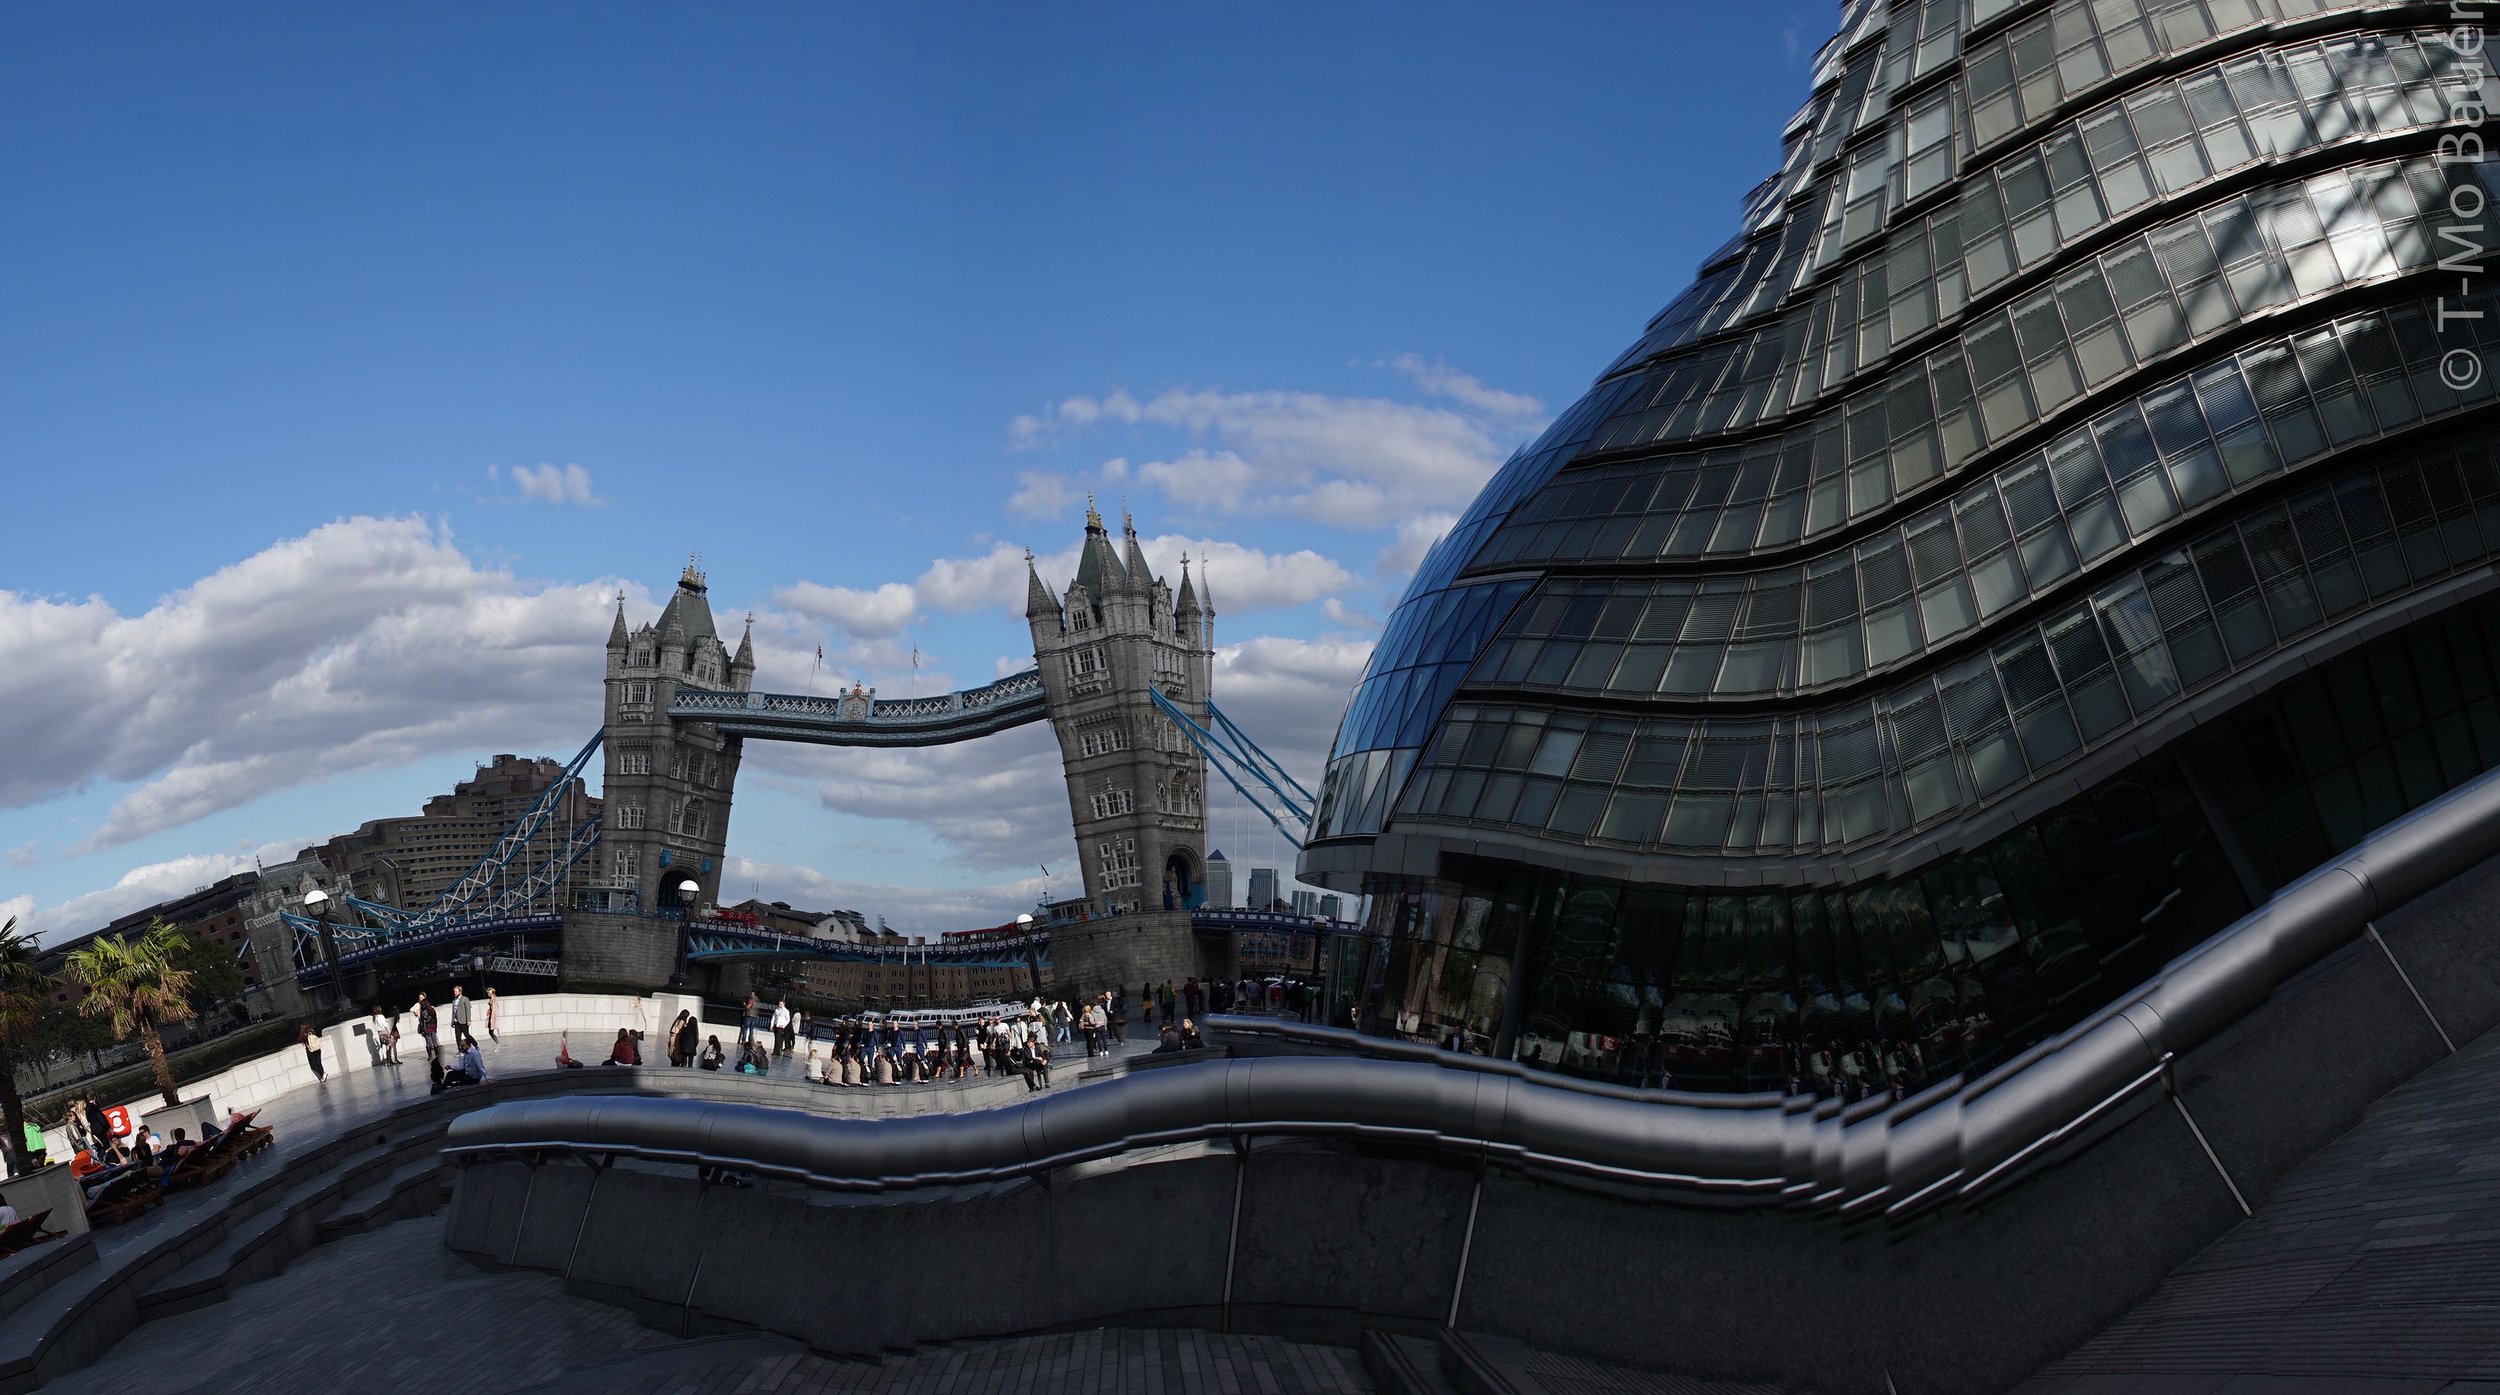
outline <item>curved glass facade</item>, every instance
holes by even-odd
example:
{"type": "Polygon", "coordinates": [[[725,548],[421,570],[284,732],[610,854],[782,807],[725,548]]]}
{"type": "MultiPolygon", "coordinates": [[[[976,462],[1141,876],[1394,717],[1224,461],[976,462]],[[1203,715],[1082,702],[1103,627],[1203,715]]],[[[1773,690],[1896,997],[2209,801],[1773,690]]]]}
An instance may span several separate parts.
{"type": "Polygon", "coordinates": [[[2491,167],[2440,157],[2491,85],[2491,58],[2409,8],[2306,0],[1850,0],[1773,175],[1748,198],[1740,231],[1587,394],[1506,466],[1418,570],[1340,724],[1301,875],[1371,896],[1362,936],[1340,948],[1333,1010],[1359,1026],[1632,1083],[1864,1094],[1976,1068],[2074,1021],[2370,828],[2499,762],[2500,478],[2484,362],[2500,352],[2499,302],[2478,288],[2491,167]]]}

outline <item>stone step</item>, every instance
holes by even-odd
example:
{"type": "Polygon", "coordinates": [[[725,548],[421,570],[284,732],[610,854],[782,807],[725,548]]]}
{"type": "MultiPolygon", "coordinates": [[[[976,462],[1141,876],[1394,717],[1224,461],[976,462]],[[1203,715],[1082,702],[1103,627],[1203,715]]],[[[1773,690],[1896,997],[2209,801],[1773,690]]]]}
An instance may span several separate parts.
{"type": "Polygon", "coordinates": [[[1439,1348],[1429,1339],[1371,1330],[1363,1333],[1359,1348],[1361,1364],[1381,1395],[1456,1395],[1456,1390],[1442,1374],[1439,1348]]]}
{"type": "Polygon", "coordinates": [[[226,1300],[235,1287],[274,1275],[322,1239],[321,1225],[353,1202],[363,1207],[359,1221],[384,1213],[399,1195],[392,1187],[421,1186],[421,1175],[439,1170],[439,1129],[414,1131],[389,1138],[349,1157],[335,1168],[294,1183],[270,1203],[228,1220],[220,1239],[138,1293],[137,1308],[143,1322],[226,1300]]]}
{"type": "Polygon", "coordinates": [[[315,1221],[316,1241],[326,1241],[434,1211],[450,1199],[452,1178],[439,1156],[428,1147],[423,1156],[410,1160],[341,1199],[336,1207],[315,1221]]]}

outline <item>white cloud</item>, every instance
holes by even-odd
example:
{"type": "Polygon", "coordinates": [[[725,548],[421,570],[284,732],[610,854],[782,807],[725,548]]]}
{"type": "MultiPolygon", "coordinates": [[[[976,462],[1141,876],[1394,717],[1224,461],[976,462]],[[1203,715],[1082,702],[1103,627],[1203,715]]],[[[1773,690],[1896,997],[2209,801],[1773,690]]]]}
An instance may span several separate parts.
{"type": "Polygon", "coordinates": [[[1040,470],[1018,471],[1016,491],[1009,497],[1008,506],[1014,514],[1029,518],[1048,518],[1064,516],[1071,511],[1081,495],[1072,482],[1062,475],[1040,470]]]}
{"type": "Polygon", "coordinates": [[[1532,420],[1542,415],[1542,403],[1533,396],[1488,387],[1475,377],[1413,354],[1406,354],[1387,361],[1388,366],[1406,375],[1428,393],[1445,397],[1499,417],[1532,420]]]}
{"type": "Polygon", "coordinates": [[[89,933],[124,915],[204,887],[255,865],[256,859],[279,860],[289,857],[295,844],[267,844],[256,848],[220,853],[192,854],[130,869],[112,886],[88,892],[54,905],[39,905],[31,895],[0,901],[0,922],[16,916],[20,930],[44,939],[89,933]]]}
{"type": "Polygon", "coordinates": [[[1134,478],[1159,490],[1176,510],[1212,513],[1251,509],[1358,529],[1381,528],[1403,515],[1456,510],[1471,499],[1516,444],[1533,434],[1543,419],[1543,405],[1533,397],[1488,386],[1463,372],[1409,354],[1381,363],[1438,401],[1418,402],[1300,392],[1167,391],[1141,401],[1122,391],[1098,398],[1075,395],[1010,423],[1010,438],[1020,446],[1037,447],[1081,433],[1111,430],[1175,432],[1192,443],[1187,452],[1136,466],[1134,478]]]}
{"type": "Polygon", "coordinates": [[[1455,513],[1436,512],[1408,518],[1399,523],[1394,540],[1379,553],[1374,565],[1375,571],[1385,576],[1403,575],[1414,571],[1434,544],[1454,526],[1458,517],[1455,513]]]}
{"type": "Polygon", "coordinates": [[[774,743],[750,744],[747,767],[803,783],[824,807],[861,818],[897,821],[914,826],[913,837],[933,838],[963,865],[980,872],[1010,871],[1071,856],[1073,849],[1069,810],[1057,744],[1047,725],[1035,724],[967,743],[916,749],[827,749],[774,743]]]}
{"type": "Polygon", "coordinates": [[[1379,621],[1373,616],[1352,610],[1336,597],[1330,597],[1323,602],[1322,611],[1324,618],[1332,623],[1358,629],[1378,629],[1379,621]]]}
{"type": "MultiPolygon", "coordinates": [[[[558,467],[550,462],[532,466],[514,466],[504,473],[518,489],[522,500],[561,505],[601,506],[607,502],[596,495],[590,473],[584,466],[574,462],[558,467]]],[[[489,466],[489,478],[497,477],[497,468],[489,466]]]]}
{"type": "Polygon", "coordinates": [[[907,627],[915,612],[914,588],[901,583],[887,583],[867,591],[802,582],[775,592],[775,602],[805,615],[826,621],[857,637],[881,637],[895,635],[907,627]]]}
{"type": "Polygon", "coordinates": [[[0,807],[19,807],[104,782],[135,783],[78,851],[114,846],[283,789],[444,752],[574,746],[598,723],[598,670],[613,587],[603,583],[525,587],[507,573],[479,568],[441,530],[421,519],[353,518],[278,543],[126,617],[99,597],[73,602],[0,590],[0,649],[14,658],[0,674],[0,739],[14,756],[0,771],[0,807]]]}
{"type": "Polygon", "coordinates": [[[1337,635],[1314,639],[1262,636],[1219,647],[1215,659],[1214,691],[1223,710],[1314,793],[1344,706],[1370,655],[1373,640],[1364,636],[1337,635]]]}
{"type": "MultiPolygon", "coordinates": [[[[889,582],[867,591],[803,582],[778,590],[774,600],[795,612],[834,624],[859,642],[847,647],[857,669],[888,665],[890,656],[870,643],[903,633],[922,612],[962,614],[990,611],[1022,620],[1028,596],[1027,553],[1014,543],[998,542],[986,554],[934,560],[912,583],[889,582]]],[[[1223,540],[1179,534],[1164,534],[1139,540],[1153,570],[1178,589],[1182,556],[1191,558],[1192,571],[1226,615],[1291,608],[1333,596],[1358,581],[1345,567],[1311,549],[1273,553],[1223,540]]],[[[1078,564],[1078,550],[1070,547],[1031,562],[1054,597],[1062,595],[1078,564]]]]}

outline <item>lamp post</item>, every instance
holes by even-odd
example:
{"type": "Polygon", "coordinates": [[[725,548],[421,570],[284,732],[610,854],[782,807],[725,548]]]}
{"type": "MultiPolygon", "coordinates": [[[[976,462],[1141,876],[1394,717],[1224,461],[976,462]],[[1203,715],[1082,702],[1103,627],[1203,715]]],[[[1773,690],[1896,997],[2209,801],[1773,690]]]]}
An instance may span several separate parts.
{"type": "Polygon", "coordinates": [[[306,906],[316,912],[324,955],[329,972],[330,994],[334,1010],[344,1006],[343,985],[336,946],[335,933],[329,906],[330,897],[316,884],[308,890],[303,899],[306,906]]]}
{"type": "Polygon", "coordinates": [[[678,942],[675,968],[668,985],[671,991],[680,991],[686,987],[688,979],[688,949],[687,938],[694,914],[695,898],[700,889],[699,884],[690,876],[680,881],[675,887],[680,903],[681,932],[678,942]]]}

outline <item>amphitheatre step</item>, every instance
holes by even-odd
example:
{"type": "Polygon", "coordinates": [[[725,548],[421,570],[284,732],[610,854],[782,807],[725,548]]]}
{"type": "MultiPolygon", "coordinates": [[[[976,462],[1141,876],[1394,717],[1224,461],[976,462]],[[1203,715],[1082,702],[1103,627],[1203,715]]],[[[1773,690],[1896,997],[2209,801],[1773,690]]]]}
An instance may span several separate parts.
{"type": "Polygon", "coordinates": [[[1359,1351],[1362,1366],[1382,1395],[1458,1395],[1442,1372],[1440,1351],[1431,1339],[1371,1330],[1362,1334],[1359,1351]]]}

